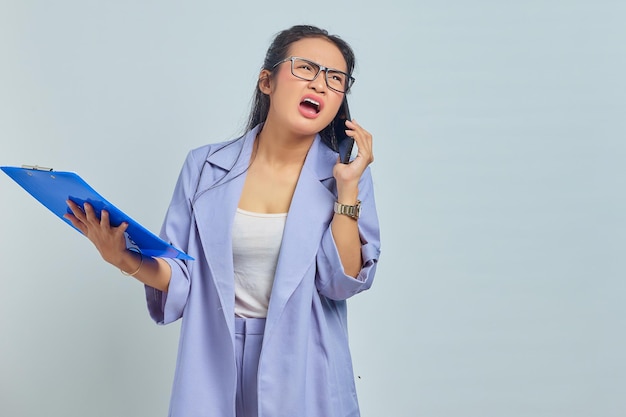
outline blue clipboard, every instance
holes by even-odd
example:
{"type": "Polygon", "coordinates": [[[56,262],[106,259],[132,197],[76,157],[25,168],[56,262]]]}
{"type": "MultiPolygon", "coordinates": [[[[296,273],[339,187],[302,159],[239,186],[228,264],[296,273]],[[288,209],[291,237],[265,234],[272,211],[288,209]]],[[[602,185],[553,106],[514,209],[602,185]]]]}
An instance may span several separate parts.
{"type": "Polygon", "coordinates": [[[65,200],[70,200],[82,207],[86,201],[91,204],[99,217],[102,210],[108,210],[110,217],[110,221],[113,226],[117,226],[123,222],[128,222],[129,225],[125,233],[128,248],[139,248],[142,254],[149,256],[193,260],[193,258],[182,251],[169,244],[154,234],[109,202],[84,181],[80,176],[73,172],[57,171],[47,168],[26,165],[21,167],[2,166],[0,168],[30,194],[62,220],[76,230],[69,220],[62,218],[67,213],[72,213],[65,200]]]}

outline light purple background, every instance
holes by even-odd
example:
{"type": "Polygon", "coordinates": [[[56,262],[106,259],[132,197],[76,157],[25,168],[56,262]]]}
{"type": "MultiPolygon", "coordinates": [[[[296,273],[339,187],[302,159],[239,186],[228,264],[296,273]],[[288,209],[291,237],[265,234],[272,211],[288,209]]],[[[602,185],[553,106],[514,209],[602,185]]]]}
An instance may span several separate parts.
{"type": "MultiPolygon", "coordinates": [[[[374,134],[376,160],[373,166],[384,249],[374,288],[350,302],[351,343],[363,416],[488,417],[621,417],[626,415],[626,256],[626,79],[626,4],[622,1],[410,1],[311,3],[288,1],[245,2],[167,1],[3,0],[0,4],[0,165],[38,164],[77,172],[104,195],[152,230],[158,231],[183,159],[190,148],[238,135],[244,126],[258,70],[273,34],[295,23],[313,23],[343,36],[355,48],[358,64],[351,104],[353,116],[374,134]]],[[[0,181],[0,416],[166,416],[176,352],[178,325],[158,329],[148,318],[142,287],[102,261],[85,239],[54,217],[5,176],[0,181]]]]}

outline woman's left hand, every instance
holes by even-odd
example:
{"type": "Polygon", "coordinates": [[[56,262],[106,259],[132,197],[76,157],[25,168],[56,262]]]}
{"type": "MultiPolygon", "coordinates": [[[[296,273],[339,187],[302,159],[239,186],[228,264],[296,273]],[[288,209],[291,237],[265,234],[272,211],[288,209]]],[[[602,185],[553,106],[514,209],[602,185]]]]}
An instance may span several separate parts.
{"type": "Polygon", "coordinates": [[[367,166],[373,162],[374,158],[372,148],[372,135],[353,119],[352,121],[346,121],[346,131],[347,135],[353,138],[358,149],[357,155],[353,161],[348,164],[344,164],[339,162],[334,166],[333,173],[337,183],[338,197],[340,202],[354,200],[356,199],[358,192],[358,183],[367,166]]]}

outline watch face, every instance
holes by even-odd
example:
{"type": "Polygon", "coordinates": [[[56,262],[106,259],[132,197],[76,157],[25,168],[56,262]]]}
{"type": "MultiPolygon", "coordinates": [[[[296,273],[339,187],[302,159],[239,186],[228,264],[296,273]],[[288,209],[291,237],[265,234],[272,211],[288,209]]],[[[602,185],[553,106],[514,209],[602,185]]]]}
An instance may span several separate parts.
{"type": "Polygon", "coordinates": [[[361,202],[359,201],[357,201],[357,203],[354,207],[353,214],[353,218],[357,219],[360,217],[361,211],[361,202]]]}

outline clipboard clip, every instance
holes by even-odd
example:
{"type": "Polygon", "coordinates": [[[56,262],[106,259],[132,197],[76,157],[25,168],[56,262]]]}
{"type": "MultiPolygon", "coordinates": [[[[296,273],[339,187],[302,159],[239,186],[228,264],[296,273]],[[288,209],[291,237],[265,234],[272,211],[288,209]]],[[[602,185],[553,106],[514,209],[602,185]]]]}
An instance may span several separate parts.
{"type": "Polygon", "coordinates": [[[36,165],[22,165],[21,167],[24,169],[28,169],[40,171],[45,171],[49,172],[53,171],[53,168],[44,167],[36,165]]]}

